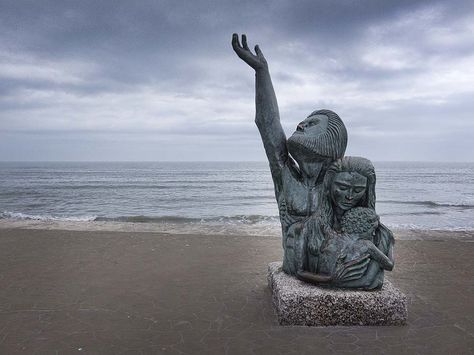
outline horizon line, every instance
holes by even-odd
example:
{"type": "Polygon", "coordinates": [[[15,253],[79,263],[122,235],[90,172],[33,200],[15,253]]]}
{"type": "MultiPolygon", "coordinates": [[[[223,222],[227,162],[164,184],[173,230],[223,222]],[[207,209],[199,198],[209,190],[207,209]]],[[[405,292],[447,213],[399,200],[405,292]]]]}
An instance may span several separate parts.
{"type": "MultiPolygon", "coordinates": [[[[0,163],[70,163],[229,163],[233,162],[236,163],[268,163],[268,160],[0,160],[0,163]]],[[[474,161],[453,161],[431,160],[372,160],[373,162],[382,163],[390,162],[391,163],[457,163],[474,163],[474,161]]]]}

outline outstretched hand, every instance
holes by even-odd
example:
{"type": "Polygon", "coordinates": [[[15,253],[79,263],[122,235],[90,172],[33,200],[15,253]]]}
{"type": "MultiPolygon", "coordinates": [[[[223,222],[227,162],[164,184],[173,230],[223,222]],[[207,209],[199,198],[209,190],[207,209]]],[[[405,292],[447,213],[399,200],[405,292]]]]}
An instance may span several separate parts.
{"type": "Polygon", "coordinates": [[[232,46],[237,55],[245,62],[251,67],[256,70],[264,69],[268,68],[267,62],[260,49],[258,45],[255,46],[255,54],[252,53],[247,44],[247,39],[245,34],[242,35],[242,45],[240,44],[238,34],[234,33],[232,39],[232,46]]]}

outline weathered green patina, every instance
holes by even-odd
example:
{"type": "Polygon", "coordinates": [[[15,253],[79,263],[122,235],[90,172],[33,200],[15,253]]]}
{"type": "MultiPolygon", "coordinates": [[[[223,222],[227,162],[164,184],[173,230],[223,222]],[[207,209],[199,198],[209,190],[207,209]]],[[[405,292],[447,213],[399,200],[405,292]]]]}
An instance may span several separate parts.
{"type": "Polygon", "coordinates": [[[372,164],[367,159],[356,157],[344,157],[347,141],[347,132],[344,124],[337,114],[329,110],[316,110],[298,124],[294,133],[287,139],[280,122],[279,110],[271,79],[267,61],[259,47],[255,45],[255,54],[248,48],[246,36],[242,35],[241,44],[238,35],[234,34],[232,40],[233,49],[242,60],[256,71],[256,114],[255,121],[261,136],[269,163],[274,184],[282,228],[283,255],[283,270],[288,274],[296,276],[304,281],[341,287],[369,289],[380,288],[383,283],[384,270],[390,270],[393,266],[393,235],[383,224],[377,222],[371,239],[361,238],[345,233],[341,228],[341,221],[345,213],[356,207],[363,207],[371,209],[375,212],[375,172],[372,164]],[[325,249],[332,242],[331,248],[325,249]],[[358,238],[360,242],[354,243],[358,238]]]}

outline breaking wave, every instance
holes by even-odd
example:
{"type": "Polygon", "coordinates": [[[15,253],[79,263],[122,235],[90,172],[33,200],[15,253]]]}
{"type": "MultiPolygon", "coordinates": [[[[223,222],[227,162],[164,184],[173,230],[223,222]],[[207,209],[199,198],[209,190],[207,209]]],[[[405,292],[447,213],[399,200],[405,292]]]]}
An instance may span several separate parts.
{"type": "Polygon", "coordinates": [[[431,201],[409,201],[387,200],[378,200],[377,203],[385,204],[406,205],[414,205],[428,207],[432,208],[441,207],[451,207],[465,209],[474,209],[474,205],[472,204],[454,203],[442,203],[431,201]]]}
{"type": "Polygon", "coordinates": [[[67,216],[45,215],[34,215],[18,212],[3,211],[0,215],[0,219],[34,220],[43,221],[57,221],[88,222],[92,221],[105,222],[109,221],[112,222],[139,223],[187,224],[191,223],[196,224],[203,224],[208,223],[213,224],[217,223],[226,224],[244,224],[249,225],[271,223],[269,224],[279,223],[279,218],[275,216],[249,215],[224,216],[204,218],[192,218],[176,216],[163,216],[159,217],[139,215],[133,216],[119,216],[115,217],[97,216],[67,216]]]}
{"type": "Polygon", "coordinates": [[[5,211],[0,214],[0,219],[8,219],[27,220],[50,221],[62,221],[81,222],[85,222],[92,221],[96,220],[97,216],[65,216],[43,215],[34,215],[18,212],[13,212],[5,211]]]}

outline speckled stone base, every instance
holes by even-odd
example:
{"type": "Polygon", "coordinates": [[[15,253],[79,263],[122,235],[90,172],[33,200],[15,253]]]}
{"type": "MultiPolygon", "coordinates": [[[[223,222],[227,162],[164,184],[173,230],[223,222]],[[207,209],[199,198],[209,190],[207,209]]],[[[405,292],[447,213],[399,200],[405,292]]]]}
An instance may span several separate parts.
{"type": "Polygon", "coordinates": [[[403,293],[392,285],[389,281],[385,280],[382,289],[377,291],[364,291],[324,288],[302,282],[284,273],[281,269],[282,262],[273,262],[268,265],[268,283],[272,291],[273,303],[278,316],[279,324],[284,325],[326,326],[375,325],[405,325],[407,318],[407,298],[403,293]]]}

